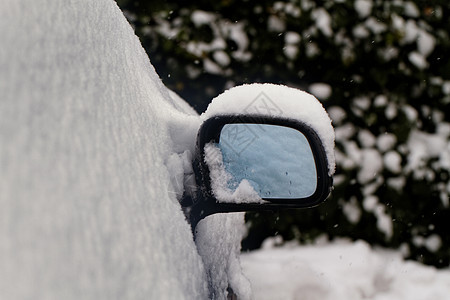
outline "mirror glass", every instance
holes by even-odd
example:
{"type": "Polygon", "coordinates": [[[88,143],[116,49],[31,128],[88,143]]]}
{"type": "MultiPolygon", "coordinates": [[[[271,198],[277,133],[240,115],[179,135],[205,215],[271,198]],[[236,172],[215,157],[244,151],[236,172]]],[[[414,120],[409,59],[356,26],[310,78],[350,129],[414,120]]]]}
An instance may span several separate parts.
{"type": "Polygon", "coordinates": [[[305,136],[298,130],[288,127],[266,124],[234,123],[236,124],[226,124],[222,129],[218,146],[222,153],[225,170],[231,175],[232,180],[228,181],[228,187],[234,191],[242,180],[246,179],[261,198],[284,198],[288,199],[297,198],[304,198],[313,195],[317,187],[317,172],[314,157],[309,143],[305,136]]]}

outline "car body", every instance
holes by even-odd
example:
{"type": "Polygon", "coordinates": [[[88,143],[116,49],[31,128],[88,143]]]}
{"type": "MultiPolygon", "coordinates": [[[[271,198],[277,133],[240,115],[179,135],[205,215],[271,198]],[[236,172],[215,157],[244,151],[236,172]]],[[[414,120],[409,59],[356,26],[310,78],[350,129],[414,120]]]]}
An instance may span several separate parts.
{"type": "MultiPolygon", "coordinates": [[[[216,100],[204,115],[200,116],[179,97],[166,88],[156,73],[133,30],[113,0],[102,0],[85,3],[73,0],[61,5],[48,0],[45,4],[24,0],[3,2],[0,12],[0,39],[3,43],[0,54],[0,144],[0,208],[0,299],[225,299],[230,290],[241,299],[250,299],[251,293],[250,284],[242,273],[239,261],[240,242],[245,230],[243,213],[212,215],[192,227],[180,204],[187,193],[193,193],[203,185],[195,180],[193,165],[197,133],[201,125],[219,112],[213,108],[221,101],[216,100]]],[[[324,177],[332,176],[331,167],[325,163],[321,165],[324,177]]],[[[314,124],[290,126],[294,128],[314,128],[314,124]]],[[[324,148],[335,140],[333,135],[324,148]]],[[[323,114],[323,107],[315,105],[323,114]]],[[[321,191],[320,202],[325,199],[321,191]]]]}

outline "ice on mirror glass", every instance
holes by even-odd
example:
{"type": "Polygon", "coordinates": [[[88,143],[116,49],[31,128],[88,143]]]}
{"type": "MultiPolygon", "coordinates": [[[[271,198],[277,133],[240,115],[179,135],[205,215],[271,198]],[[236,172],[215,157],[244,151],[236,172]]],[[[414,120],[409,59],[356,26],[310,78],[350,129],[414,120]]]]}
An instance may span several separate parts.
{"type": "Polygon", "coordinates": [[[228,182],[228,187],[233,191],[244,181],[248,181],[261,198],[303,198],[311,196],[315,192],[317,185],[317,173],[314,158],[308,140],[299,130],[283,126],[264,124],[239,124],[226,124],[222,129],[218,146],[223,154],[223,162],[225,169],[232,177],[228,182]]]}

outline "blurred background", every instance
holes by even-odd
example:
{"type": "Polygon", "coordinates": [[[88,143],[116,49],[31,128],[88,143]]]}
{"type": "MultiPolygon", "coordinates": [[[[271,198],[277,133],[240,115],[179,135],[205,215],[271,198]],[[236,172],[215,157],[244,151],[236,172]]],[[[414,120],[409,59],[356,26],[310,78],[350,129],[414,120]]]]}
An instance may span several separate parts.
{"type": "Polygon", "coordinates": [[[187,101],[201,114],[211,100],[226,89],[243,83],[270,82],[299,88],[315,95],[322,103],[332,118],[336,133],[336,150],[337,166],[334,191],[325,204],[314,209],[247,214],[248,235],[242,243],[243,251],[257,249],[267,237],[276,236],[279,243],[294,240],[312,244],[318,239],[344,237],[354,240],[362,239],[373,245],[399,249],[404,257],[439,267],[448,267],[450,262],[450,26],[450,3],[446,1],[393,0],[285,1],[226,0],[210,1],[174,1],[116,0],[134,28],[163,82],[187,101]]]}

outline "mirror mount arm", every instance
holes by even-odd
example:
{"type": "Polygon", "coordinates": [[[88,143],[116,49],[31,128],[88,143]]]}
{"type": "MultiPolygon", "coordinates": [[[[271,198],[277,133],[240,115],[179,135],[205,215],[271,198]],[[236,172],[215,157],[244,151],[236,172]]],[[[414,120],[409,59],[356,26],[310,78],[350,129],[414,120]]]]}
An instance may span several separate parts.
{"type": "MultiPolygon", "coordinates": [[[[276,212],[282,209],[303,209],[297,205],[285,204],[279,204],[273,203],[262,205],[255,203],[238,203],[240,204],[232,203],[216,202],[216,198],[209,198],[204,201],[200,201],[192,205],[191,209],[188,216],[191,227],[195,238],[195,231],[196,227],[201,220],[208,216],[218,213],[229,213],[242,212],[261,211],[265,211],[276,212]]],[[[314,207],[320,205],[318,204],[303,208],[309,208],[314,207]]]]}
{"type": "Polygon", "coordinates": [[[199,203],[195,203],[191,208],[189,215],[189,221],[193,232],[195,237],[195,229],[199,222],[206,217],[218,213],[235,212],[239,212],[246,211],[240,207],[228,204],[222,203],[218,204],[214,198],[211,198],[206,201],[200,201],[199,203]]]}
{"type": "Polygon", "coordinates": [[[330,193],[332,188],[333,182],[332,176],[328,174],[328,165],[327,156],[321,140],[315,131],[307,125],[299,121],[281,118],[262,116],[233,116],[216,116],[205,121],[200,128],[197,139],[197,144],[193,164],[193,169],[198,187],[195,199],[185,199],[182,204],[186,209],[185,213],[190,224],[195,237],[195,231],[198,224],[202,219],[210,215],[218,213],[256,211],[277,211],[281,209],[298,208],[309,208],[317,206],[324,201],[330,193]],[[219,143],[222,129],[226,124],[259,124],[281,126],[292,128],[297,130],[305,136],[309,143],[316,163],[317,177],[317,184],[315,192],[308,197],[292,198],[262,199],[268,201],[265,203],[237,203],[219,202],[212,193],[210,173],[209,167],[206,162],[204,148],[207,143],[212,142],[219,143]]]}
{"type": "Polygon", "coordinates": [[[223,203],[216,202],[216,198],[210,198],[205,201],[201,201],[193,205],[189,213],[189,222],[192,228],[195,237],[195,229],[199,222],[206,217],[218,213],[231,213],[238,212],[261,211],[263,210],[268,211],[278,211],[280,208],[280,206],[275,207],[267,206],[262,206],[262,207],[258,204],[245,204],[223,203]]]}

